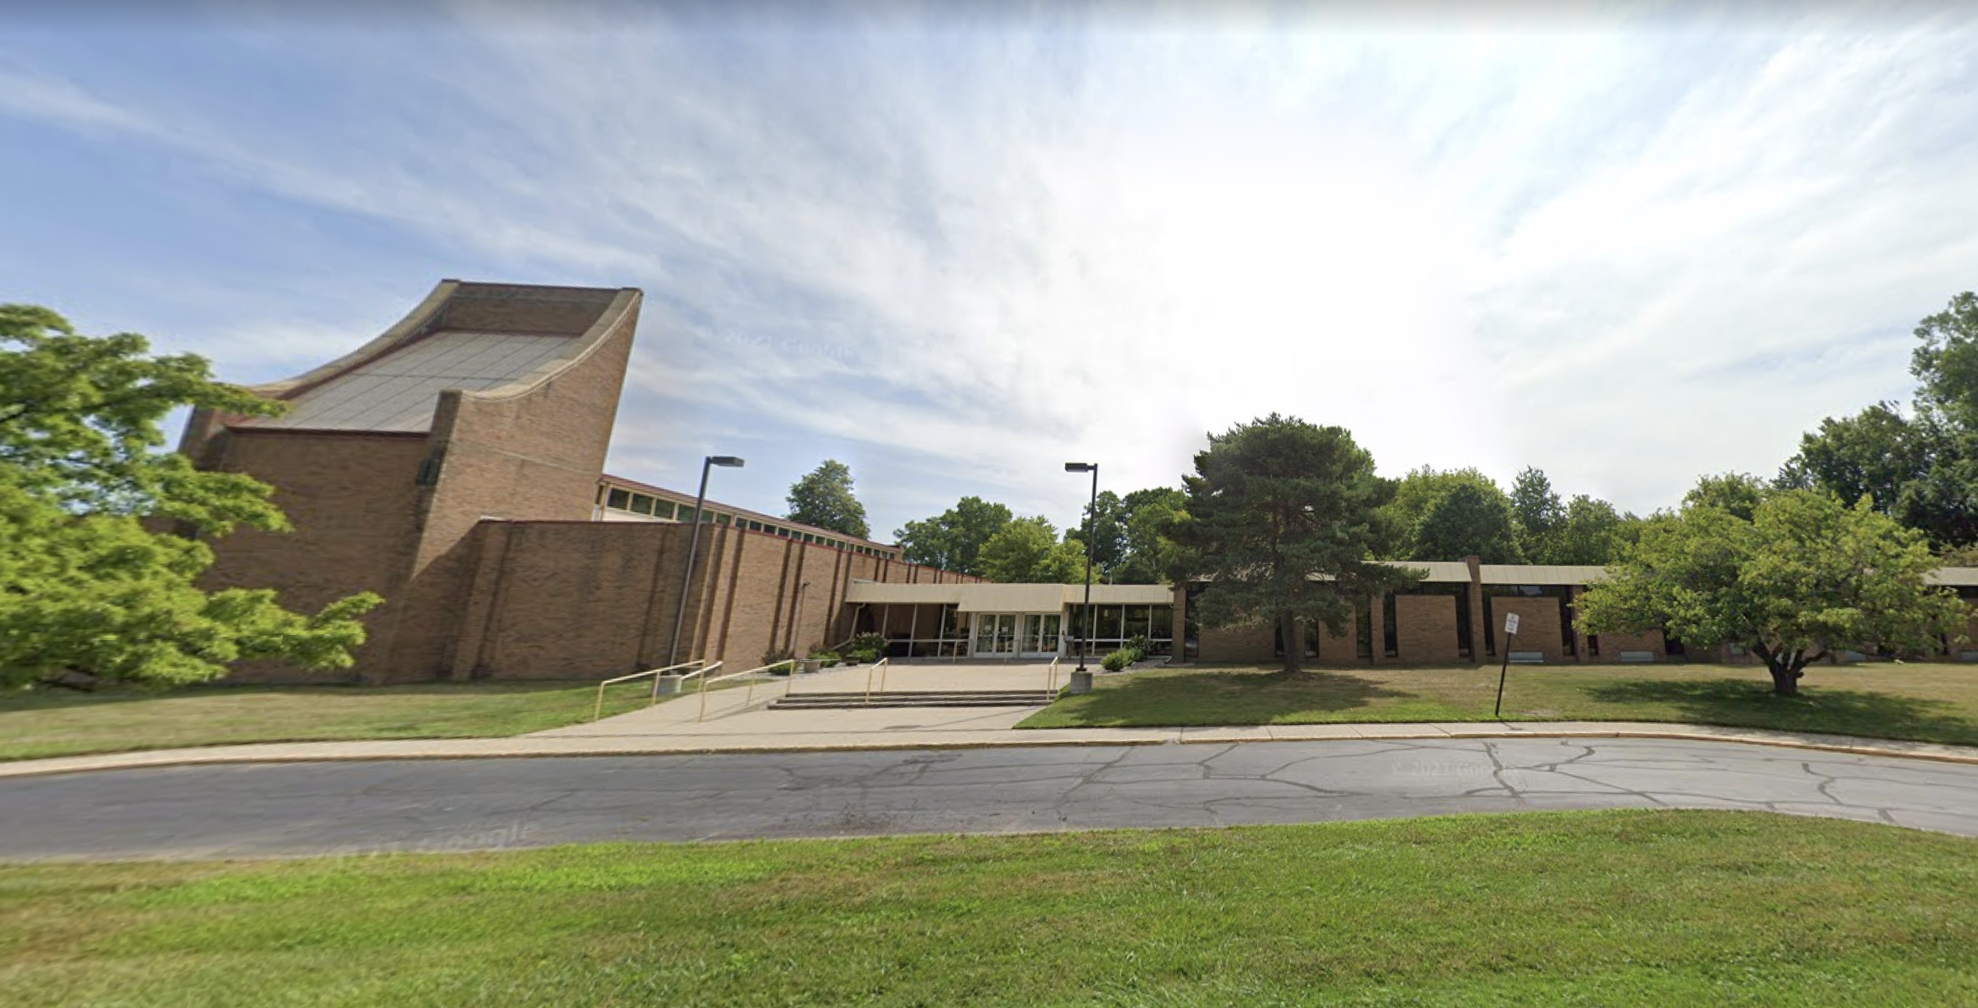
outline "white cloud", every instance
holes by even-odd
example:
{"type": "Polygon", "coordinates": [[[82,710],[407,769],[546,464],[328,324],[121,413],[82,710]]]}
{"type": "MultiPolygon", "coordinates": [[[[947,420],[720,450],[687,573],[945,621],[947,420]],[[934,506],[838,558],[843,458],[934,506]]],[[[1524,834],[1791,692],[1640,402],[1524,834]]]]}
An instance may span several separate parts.
{"type": "Polygon", "coordinates": [[[1566,491],[1594,490],[1639,511],[1670,502],[1699,471],[1773,468],[1818,418],[1903,392],[1907,326],[1971,283],[1978,103],[1969,75],[1978,36],[1968,18],[1848,19],[1830,11],[1775,23],[1609,20],[1591,12],[1497,29],[1478,21],[1286,24],[1252,15],[1137,23],[1121,13],[964,23],[962,15],[772,18],[745,6],[734,16],[578,8],[552,23],[469,6],[441,33],[415,26],[327,43],[258,21],[256,41],[340,80],[347,98],[319,117],[269,118],[221,93],[159,88],[105,73],[68,82],[43,66],[0,79],[0,108],[176,147],[243,184],[394,223],[538,279],[645,286],[651,301],[615,458],[645,464],[756,430],[806,468],[827,444],[913,486],[863,484],[882,530],[974,491],[1067,520],[1075,503],[1057,463],[1093,457],[1117,489],[1174,481],[1205,433],[1275,410],[1350,427],[1387,470],[1476,464],[1501,477],[1537,463],[1566,491]]]}

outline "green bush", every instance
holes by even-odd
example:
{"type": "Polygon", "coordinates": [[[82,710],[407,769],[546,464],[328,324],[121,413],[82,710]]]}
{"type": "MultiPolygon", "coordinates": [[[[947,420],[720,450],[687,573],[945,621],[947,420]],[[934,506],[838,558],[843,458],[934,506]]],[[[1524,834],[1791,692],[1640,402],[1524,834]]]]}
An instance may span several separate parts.
{"type": "Polygon", "coordinates": [[[884,653],[888,643],[885,637],[878,633],[868,632],[854,635],[850,640],[846,648],[847,652],[854,654],[868,651],[874,655],[873,661],[879,655],[884,653]]]}
{"type": "Polygon", "coordinates": [[[1140,657],[1136,661],[1143,659],[1153,651],[1153,644],[1150,638],[1143,634],[1136,634],[1124,644],[1124,649],[1136,652],[1140,657]]]}
{"type": "Polygon", "coordinates": [[[849,652],[849,659],[853,664],[864,663],[872,663],[879,660],[880,652],[875,649],[856,649],[849,652]]]}
{"type": "Polygon", "coordinates": [[[1125,649],[1120,649],[1107,654],[1102,661],[1102,666],[1106,671],[1113,672],[1123,671],[1136,660],[1133,652],[1125,649]]]}
{"type": "Polygon", "coordinates": [[[842,660],[840,654],[827,650],[814,650],[809,654],[808,658],[819,663],[819,668],[832,668],[842,660]]]}
{"type": "Polygon", "coordinates": [[[763,654],[760,664],[765,667],[767,672],[772,675],[789,675],[793,668],[794,654],[786,649],[777,649],[773,648],[763,654]]]}

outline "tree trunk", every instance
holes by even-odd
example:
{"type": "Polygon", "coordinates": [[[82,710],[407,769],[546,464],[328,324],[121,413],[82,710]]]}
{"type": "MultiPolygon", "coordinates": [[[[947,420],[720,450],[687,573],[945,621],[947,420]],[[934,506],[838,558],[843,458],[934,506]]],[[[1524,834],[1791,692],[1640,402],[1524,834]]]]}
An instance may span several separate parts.
{"type": "Polygon", "coordinates": [[[1753,645],[1752,651],[1765,661],[1772,680],[1775,696],[1794,697],[1798,695],[1798,682],[1803,676],[1803,670],[1806,660],[1804,650],[1774,651],[1762,645],[1753,645]]]}
{"type": "Polygon", "coordinates": [[[1769,669],[1773,681],[1774,695],[1785,697],[1793,697],[1798,695],[1798,680],[1804,674],[1787,669],[1773,667],[1769,669]]]}
{"type": "Polygon", "coordinates": [[[1287,674],[1296,675],[1302,673],[1303,641],[1299,617],[1291,613],[1285,613],[1280,616],[1280,635],[1283,642],[1284,670],[1287,674]]]}

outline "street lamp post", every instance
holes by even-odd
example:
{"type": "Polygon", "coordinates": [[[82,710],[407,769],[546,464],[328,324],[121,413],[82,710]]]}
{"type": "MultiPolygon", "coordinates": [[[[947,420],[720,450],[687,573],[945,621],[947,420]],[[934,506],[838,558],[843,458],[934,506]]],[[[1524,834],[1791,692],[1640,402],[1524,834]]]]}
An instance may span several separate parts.
{"type": "Polygon", "coordinates": [[[1064,464],[1067,472],[1091,472],[1091,495],[1086,524],[1087,560],[1083,611],[1085,626],[1080,638],[1079,663],[1070,680],[1069,691],[1074,694],[1089,693],[1092,688],[1092,675],[1086,664],[1094,616],[1091,606],[1091,594],[1095,545],[1094,530],[1096,511],[1097,480],[1099,468],[1097,463],[1069,462],[1064,464]]]}
{"type": "Polygon", "coordinates": [[[690,548],[676,612],[676,619],[670,644],[667,666],[671,667],[679,662],[680,642],[688,596],[690,594],[710,470],[715,466],[740,468],[746,464],[743,458],[728,456],[709,456],[704,459],[703,470],[692,518],[693,526],[690,537],[690,548]]]}

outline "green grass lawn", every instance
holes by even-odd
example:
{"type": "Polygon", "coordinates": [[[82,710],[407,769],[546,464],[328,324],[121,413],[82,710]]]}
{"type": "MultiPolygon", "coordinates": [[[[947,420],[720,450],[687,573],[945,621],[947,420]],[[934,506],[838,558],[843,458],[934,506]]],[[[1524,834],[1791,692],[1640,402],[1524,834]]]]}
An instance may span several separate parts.
{"type": "MultiPolygon", "coordinates": [[[[1799,698],[1775,698],[1763,668],[1712,665],[1511,667],[1503,701],[1507,720],[1625,720],[1702,723],[1978,745],[1978,666],[1939,664],[1876,664],[1809,669],[1799,698]]],[[[1163,669],[1099,678],[1093,693],[1062,698],[1018,727],[1228,725],[1491,720],[1498,668],[1374,668],[1311,670],[1298,677],[1247,667],[1163,669]]]]}
{"type": "Polygon", "coordinates": [[[0,1002],[12,1006],[225,1006],[978,1005],[1842,1006],[1978,1004],[1978,841],[1868,824],[1725,812],[1631,811],[1535,814],[1210,830],[554,848],[510,853],[377,856],[267,862],[0,865],[0,1002]]]}
{"type": "MultiPolygon", "coordinates": [[[[65,691],[0,691],[0,760],[163,748],[257,742],[511,736],[589,720],[595,700],[596,682],[480,682],[379,686],[196,687],[168,692],[124,690],[84,693],[65,691]]],[[[651,687],[648,681],[607,688],[605,714],[623,713],[645,704],[651,687]]]]}

